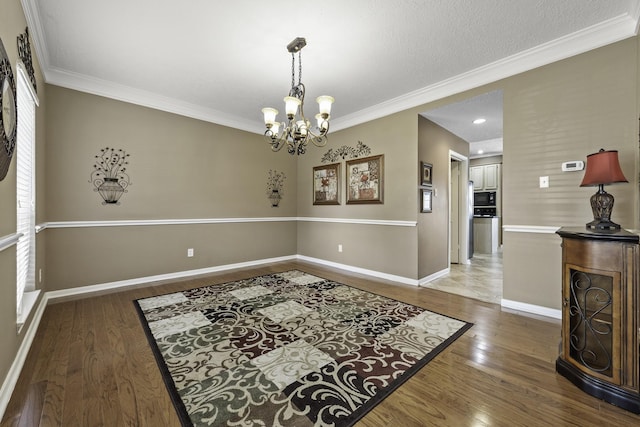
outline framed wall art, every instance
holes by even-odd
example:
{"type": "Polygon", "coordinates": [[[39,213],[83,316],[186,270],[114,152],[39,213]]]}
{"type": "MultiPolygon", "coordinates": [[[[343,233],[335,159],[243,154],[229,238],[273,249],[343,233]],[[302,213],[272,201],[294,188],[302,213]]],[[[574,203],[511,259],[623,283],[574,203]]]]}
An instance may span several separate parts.
{"type": "Polygon", "coordinates": [[[384,171],[384,155],[378,155],[365,158],[346,161],[346,172],[347,204],[383,203],[384,171]]]}
{"type": "Polygon", "coordinates": [[[421,198],[421,212],[424,213],[428,213],[432,212],[432,189],[422,189],[420,190],[421,198]]]}
{"type": "Polygon", "coordinates": [[[340,205],[340,196],[339,192],[340,184],[339,180],[340,176],[340,163],[334,163],[334,164],[319,166],[313,168],[313,205],[340,205]]]}
{"type": "Polygon", "coordinates": [[[423,186],[431,186],[432,184],[432,164],[420,161],[420,165],[421,175],[421,179],[420,184],[423,186]]]}

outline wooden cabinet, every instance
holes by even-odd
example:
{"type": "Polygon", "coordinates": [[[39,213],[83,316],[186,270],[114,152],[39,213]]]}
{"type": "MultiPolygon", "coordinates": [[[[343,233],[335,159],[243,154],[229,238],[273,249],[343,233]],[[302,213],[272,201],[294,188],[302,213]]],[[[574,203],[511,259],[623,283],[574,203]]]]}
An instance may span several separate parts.
{"type": "Polygon", "coordinates": [[[488,164],[490,165],[471,166],[469,172],[470,180],[474,183],[473,185],[474,191],[485,191],[496,190],[499,188],[500,178],[500,164],[488,164]]]}
{"type": "Polygon", "coordinates": [[[557,232],[562,238],[562,342],[561,353],[556,363],[556,371],[587,393],[635,413],[640,413],[640,363],[639,356],[640,296],[638,292],[638,248],[639,236],[623,230],[593,232],[584,228],[562,228],[557,232]]]}

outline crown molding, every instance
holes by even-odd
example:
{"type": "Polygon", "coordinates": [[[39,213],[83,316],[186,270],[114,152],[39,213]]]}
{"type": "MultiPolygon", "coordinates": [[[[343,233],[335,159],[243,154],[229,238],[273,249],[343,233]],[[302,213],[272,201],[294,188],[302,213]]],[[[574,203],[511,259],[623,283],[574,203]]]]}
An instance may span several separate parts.
{"type": "MultiPolygon", "coordinates": [[[[640,1],[634,1],[632,13],[627,13],[511,56],[425,87],[344,116],[333,119],[331,125],[334,132],[409,109],[478,87],[613,43],[635,36],[639,31],[640,1]]],[[[263,134],[265,128],[261,122],[230,115],[220,111],[118,84],[54,68],[50,63],[36,0],[21,0],[30,32],[33,38],[37,57],[46,83],[81,91],[230,127],[252,133],[263,134]]]]}
{"type": "Polygon", "coordinates": [[[511,56],[417,90],[345,116],[333,119],[331,125],[333,131],[341,130],[431,102],[506,78],[564,59],[632,37],[636,35],[640,6],[637,6],[634,15],[624,14],[568,35],[511,56]]]}
{"type": "Polygon", "coordinates": [[[264,125],[258,122],[238,117],[216,110],[187,102],[183,100],[167,97],[135,88],[88,76],[50,67],[46,74],[47,82],[54,85],[113,99],[175,114],[221,125],[249,132],[262,134],[264,130],[264,125]]]}

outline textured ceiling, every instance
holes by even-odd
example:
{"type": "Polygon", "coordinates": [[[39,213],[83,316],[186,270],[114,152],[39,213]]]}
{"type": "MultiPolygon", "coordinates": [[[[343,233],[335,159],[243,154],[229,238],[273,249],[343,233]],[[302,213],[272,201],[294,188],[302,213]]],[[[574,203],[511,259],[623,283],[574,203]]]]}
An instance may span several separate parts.
{"type": "Polygon", "coordinates": [[[640,0],[325,0],[321,2],[278,0],[267,2],[250,0],[218,1],[121,0],[101,1],[71,0],[22,0],[35,47],[47,82],[255,132],[263,132],[261,108],[268,105],[283,110],[282,98],[287,94],[291,77],[291,57],[285,46],[298,35],[308,40],[302,52],[304,82],[307,87],[307,115],[316,114],[313,98],[326,93],[337,98],[332,113],[332,129],[339,129],[431,101],[635,35],[640,0]]]}
{"type": "Polygon", "coordinates": [[[494,91],[477,96],[422,113],[424,117],[444,128],[470,143],[471,157],[479,157],[502,154],[503,148],[503,96],[502,91],[494,91]],[[475,124],[475,119],[484,119],[485,123],[475,124]]]}

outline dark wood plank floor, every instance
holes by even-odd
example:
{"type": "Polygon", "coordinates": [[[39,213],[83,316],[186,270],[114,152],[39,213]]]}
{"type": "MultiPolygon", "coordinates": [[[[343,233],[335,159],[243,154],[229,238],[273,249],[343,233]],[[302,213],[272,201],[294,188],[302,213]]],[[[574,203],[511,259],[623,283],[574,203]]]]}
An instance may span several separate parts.
{"type": "Polygon", "coordinates": [[[362,419],[357,426],[640,426],[640,417],[587,395],[556,373],[554,365],[560,340],[560,321],[519,315],[494,305],[439,291],[383,282],[306,263],[290,262],[236,271],[219,273],[207,277],[172,283],[158,284],[88,298],[57,303],[48,306],[1,426],[179,426],[178,419],[132,303],[134,299],[216,283],[220,283],[295,268],[474,323],[473,327],[362,419]]]}

